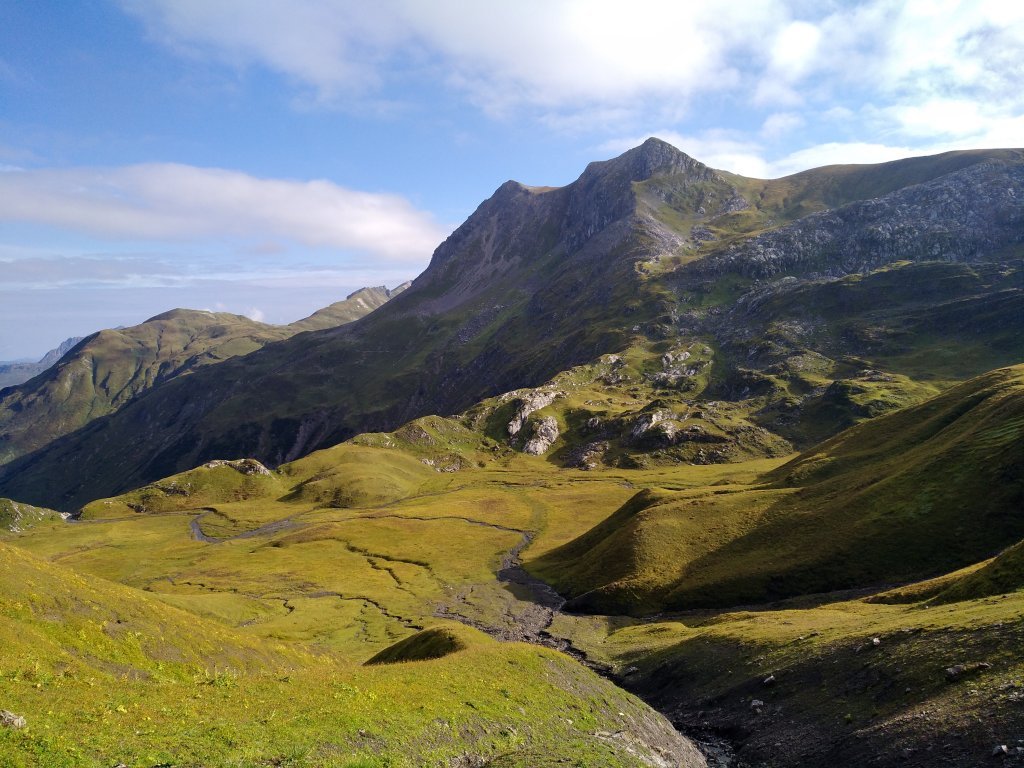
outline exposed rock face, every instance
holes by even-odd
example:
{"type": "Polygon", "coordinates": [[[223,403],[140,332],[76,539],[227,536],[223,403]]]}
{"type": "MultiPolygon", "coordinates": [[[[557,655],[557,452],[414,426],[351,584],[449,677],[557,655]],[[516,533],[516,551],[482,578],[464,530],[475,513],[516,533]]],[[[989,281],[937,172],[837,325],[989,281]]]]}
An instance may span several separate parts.
{"type": "Polygon", "coordinates": [[[273,473],[261,463],[254,459],[248,458],[237,460],[214,460],[203,465],[206,469],[211,469],[223,466],[228,466],[244,475],[256,475],[269,476],[273,473]]]}
{"type": "Polygon", "coordinates": [[[694,271],[706,274],[736,272],[750,277],[767,278],[788,272],[817,273],[838,276],[862,271],[898,260],[971,261],[1024,242],[1024,165],[981,163],[971,167],[873,199],[857,202],[832,210],[811,214],[792,224],[740,242],[693,266],[694,271]]]}
{"type": "Polygon", "coordinates": [[[510,437],[517,436],[531,414],[548,406],[558,397],[564,397],[564,393],[551,391],[533,390],[521,396],[520,403],[515,415],[508,425],[507,430],[510,437]]]}
{"type": "Polygon", "coordinates": [[[666,420],[674,418],[674,414],[667,411],[657,410],[642,415],[636,419],[630,432],[630,440],[633,442],[638,442],[657,425],[666,420]]]}
{"type": "Polygon", "coordinates": [[[559,429],[555,417],[548,416],[531,423],[533,431],[532,437],[526,443],[523,448],[523,452],[532,455],[544,455],[559,436],[559,429]]]}
{"type": "Polygon", "coordinates": [[[643,226],[647,239],[664,238],[662,246],[649,248],[654,251],[682,242],[678,236],[637,213],[637,199],[633,184],[657,177],[673,178],[679,183],[724,182],[716,172],[663,141],[654,138],[612,160],[591,163],[574,183],[561,188],[530,187],[511,180],[502,185],[436,250],[428,270],[414,282],[412,293],[435,292],[439,286],[446,289],[441,296],[428,300],[423,308],[435,313],[464,304],[505,277],[530,266],[544,256],[564,257],[579,253],[581,259],[600,258],[630,238],[636,226],[643,226]]]}
{"type": "Polygon", "coordinates": [[[6,710],[0,710],[0,727],[4,727],[14,729],[21,729],[27,727],[26,719],[11,712],[6,710]]]}
{"type": "Polygon", "coordinates": [[[566,466],[573,467],[585,470],[593,470],[598,468],[601,464],[605,454],[611,447],[609,441],[603,440],[586,443],[579,447],[569,455],[566,462],[566,466]]]}

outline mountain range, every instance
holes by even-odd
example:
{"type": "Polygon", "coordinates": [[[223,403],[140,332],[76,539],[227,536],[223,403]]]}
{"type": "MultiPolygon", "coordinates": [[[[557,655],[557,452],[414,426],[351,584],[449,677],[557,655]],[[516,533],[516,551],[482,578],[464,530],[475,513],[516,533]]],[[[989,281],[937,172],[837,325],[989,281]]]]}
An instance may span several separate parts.
{"type": "Polygon", "coordinates": [[[436,250],[427,270],[405,290],[368,289],[289,327],[264,326],[240,317],[175,310],[133,328],[88,336],[48,371],[0,394],[0,495],[7,496],[0,554],[26,583],[9,576],[0,605],[0,635],[21,649],[0,670],[11,704],[59,735],[0,728],[0,753],[75,764],[69,729],[88,733],[86,764],[552,766],[566,763],[617,766],[1017,765],[1024,758],[1020,640],[1024,618],[1024,150],[962,151],[868,166],[828,166],[772,181],[714,170],[653,138],[615,159],[590,164],[575,182],[557,189],[505,182],[436,250]],[[120,699],[88,684],[97,679],[122,681],[120,699]],[[216,716],[207,731],[189,702],[216,716]],[[254,701],[261,727],[247,726],[254,701]]]}
{"type": "MultiPolygon", "coordinates": [[[[1015,193],[1024,175],[1020,151],[964,152],[862,168],[825,168],[766,183],[715,172],[656,138],[614,160],[591,164],[576,182],[561,188],[532,188],[508,181],[438,248],[428,268],[396,302],[356,323],[300,336],[158,387],[120,410],[7,465],[0,492],[65,509],[216,458],[254,457],[273,466],[368,430],[391,429],[422,414],[460,410],[485,397],[520,386],[536,385],[563,369],[628,345],[633,337],[666,338],[682,334],[705,336],[717,346],[713,397],[772,387],[772,376],[788,379],[776,399],[757,409],[790,408],[794,388],[815,389],[806,366],[794,372],[785,370],[791,357],[821,355],[818,373],[835,380],[874,366],[916,379],[948,381],[1020,359],[1021,263],[1008,258],[1021,239],[1023,213],[1015,193]],[[897,261],[911,264],[887,277],[916,294],[923,261],[930,262],[936,289],[908,304],[896,303],[890,316],[866,297],[841,317],[784,318],[790,307],[806,315],[815,297],[787,303],[783,291],[818,293],[844,289],[828,282],[897,261]],[[914,355],[929,355],[928,348],[902,349],[896,339],[910,327],[946,322],[954,344],[964,336],[955,315],[958,310],[990,325],[997,339],[968,333],[971,359],[915,371],[914,355]],[[54,484],[54,470],[87,445],[92,458],[54,484]],[[745,319],[752,314],[761,321],[756,329],[745,319]]],[[[797,414],[783,414],[786,434],[808,429],[818,438],[829,432],[797,414]]]]}
{"type": "Polygon", "coordinates": [[[135,327],[101,331],[83,339],[69,339],[62,347],[48,354],[39,364],[49,363],[27,383],[0,391],[0,466],[106,415],[111,414],[147,390],[211,364],[254,351],[271,342],[286,339],[298,333],[343,325],[371,312],[407,287],[404,283],[389,291],[386,287],[364,288],[308,317],[287,325],[270,325],[226,313],[177,309],[154,317],[135,327]]]}

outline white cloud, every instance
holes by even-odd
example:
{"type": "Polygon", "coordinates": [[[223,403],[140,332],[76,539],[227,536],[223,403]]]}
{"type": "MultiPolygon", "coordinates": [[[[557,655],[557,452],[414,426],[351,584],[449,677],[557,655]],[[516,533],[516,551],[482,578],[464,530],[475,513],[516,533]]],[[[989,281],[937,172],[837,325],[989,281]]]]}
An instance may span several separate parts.
{"type": "Polygon", "coordinates": [[[376,64],[387,52],[402,43],[406,34],[401,24],[382,8],[377,10],[357,0],[242,0],[122,0],[122,7],[145,20],[152,35],[182,53],[195,56],[212,55],[238,67],[258,62],[304,83],[313,85],[327,97],[343,89],[367,89],[379,83],[376,64]]]}
{"type": "Polygon", "coordinates": [[[934,136],[938,135],[959,136],[972,135],[984,131],[991,122],[990,118],[982,113],[982,107],[976,102],[964,99],[937,98],[918,104],[908,104],[891,107],[887,111],[889,118],[898,125],[901,132],[911,136],[934,136]]]}
{"type": "Polygon", "coordinates": [[[259,322],[263,322],[265,317],[265,313],[260,309],[256,307],[251,307],[246,311],[245,316],[254,321],[259,322]]]}
{"type": "MultiPolygon", "coordinates": [[[[887,131],[900,133],[909,140],[977,133],[977,126],[964,125],[966,111],[955,128],[922,112],[944,103],[970,104],[980,119],[1021,116],[1024,106],[1024,4],[995,0],[868,0],[856,3],[808,3],[797,0],[752,0],[742,3],[682,3],[677,0],[638,0],[626,6],[616,0],[521,0],[515,3],[403,0],[219,0],[121,0],[123,6],[144,21],[153,36],[187,55],[212,57],[240,67],[261,66],[294,80],[322,102],[347,103],[353,95],[387,97],[389,86],[425,79],[446,84],[492,116],[508,117],[525,109],[550,127],[566,132],[638,132],[641,125],[680,125],[693,116],[694,99],[703,95],[769,111],[799,111],[808,123],[846,108],[857,115],[865,104],[874,104],[890,122],[860,139],[874,143],[887,131]]],[[[766,123],[765,137],[778,128],[766,123]]]]}
{"type": "Polygon", "coordinates": [[[769,50],[767,67],[758,84],[754,97],[755,103],[764,104],[799,105],[805,100],[796,86],[817,64],[823,32],[817,25],[804,21],[793,21],[777,30],[769,50]]]}
{"type": "Polygon", "coordinates": [[[806,121],[803,117],[798,114],[791,112],[782,112],[769,115],[763,123],[760,131],[763,136],[773,139],[778,138],[796,130],[804,125],[806,121]]]}
{"type": "Polygon", "coordinates": [[[770,177],[778,177],[821,166],[837,164],[857,164],[886,162],[922,153],[905,146],[891,146],[877,143],[857,142],[829,142],[798,150],[768,164],[770,171],[770,177]]]}
{"type": "Polygon", "coordinates": [[[96,235],[145,240],[185,240],[223,237],[248,241],[280,238],[307,246],[334,248],[369,254],[388,261],[423,262],[445,235],[430,216],[399,196],[350,190],[325,180],[304,181],[261,179],[236,171],[175,164],[146,164],[114,168],[82,168],[15,171],[0,174],[0,220],[38,223],[96,235]]]}
{"type": "Polygon", "coordinates": [[[681,4],[675,0],[638,0],[627,7],[614,0],[525,0],[515,3],[468,3],[463,0],[386,0],[371,4],[350,0],[230,0],[122,0],[123,7],[144,20],[153,36],[188,54],[213,56],[240,66],[259,64],[312,87],[326,99],[342,90],[357,91],[378,85],[392,71],[407,72],[414,67],[438,76],[493,114],[524,105],[551,110],[656,98],[681,103],[694,93],[737,86],[741,77],[731,54],[756,47],[772,29],[786,21],[781,0],[756,0],[738,5],[681,4]]]}

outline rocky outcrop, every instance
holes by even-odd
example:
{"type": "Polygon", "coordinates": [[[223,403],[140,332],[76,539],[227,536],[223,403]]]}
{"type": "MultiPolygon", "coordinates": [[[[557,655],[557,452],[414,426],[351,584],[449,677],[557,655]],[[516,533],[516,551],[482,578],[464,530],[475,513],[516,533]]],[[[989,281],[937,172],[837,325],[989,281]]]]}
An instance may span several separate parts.
{"type": "Polygon", "coordinates": [[[247,458],[238,460],[216,460],[205,463],[203,467],[208,469],[212,469],[224,466],[229,467],[244,475],[251,476],[256,475],[269,476],[273,473],[262,464],[255,459],[247,458]]]}
{"type": "Polygon", "coordinates": [[[19,533],[43,522],[66,520],[70,515],[66,513],[60,513],[53,510],[37,507],[8,499],[0,498],[0,530],[6,530],[15,533],[19,533]]]}
{"type": "Polygon", "coordinates": [[[507,426],[507,431],[510,437],[514,437],[519,434],[530,415],[548,406],[558,398],[566,396],[562,392],[541,390],[533,390],[520,395],[518,402],[518,407],[515,414],[507,426]]]}
{"type": "Polygon", "coordinates": [[[0,727],[4,727],[12,729],[22,729],[26,727],[27,723],[25,718],[6,710],[0,710],[0,727]]]}
{"type": "Polygon", "coordinates": [[[856,202],[831,210],[810,214],[794,223],[736,243],[691,266],[694,273],[717,275],[730,272],[761,279],[789,273],[837,276],[865,271],[895,261],[975,261],[1024,243],[1024,166],[999,163],[981,163],[927,182],[901,189],[882,197],[856,202]]]}
{"type": "Polygon", "coordinates": [[[537,456],[542,455],[548,451],[559,435],[559,428],[556,419],[550,415],[531,422],[532,435],[523,448],[524,453],[537,456]]]}

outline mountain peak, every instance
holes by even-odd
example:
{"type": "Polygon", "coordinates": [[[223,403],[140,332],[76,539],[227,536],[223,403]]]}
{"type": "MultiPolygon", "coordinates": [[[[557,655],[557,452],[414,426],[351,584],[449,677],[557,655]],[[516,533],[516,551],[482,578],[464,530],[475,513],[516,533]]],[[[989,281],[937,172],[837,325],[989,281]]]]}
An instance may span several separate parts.
{"type": "Polygon", "coordinates": [[[699,181],[710,180],[716,177],[716,173],[707,166],[686,154],[667,142],[652,136],[639,145],[612,159],[590,163],[581,178],[614,176],[624,177],[630,181],[644,181],[654,176],[673,174],[681,174],[699,181]]]}

